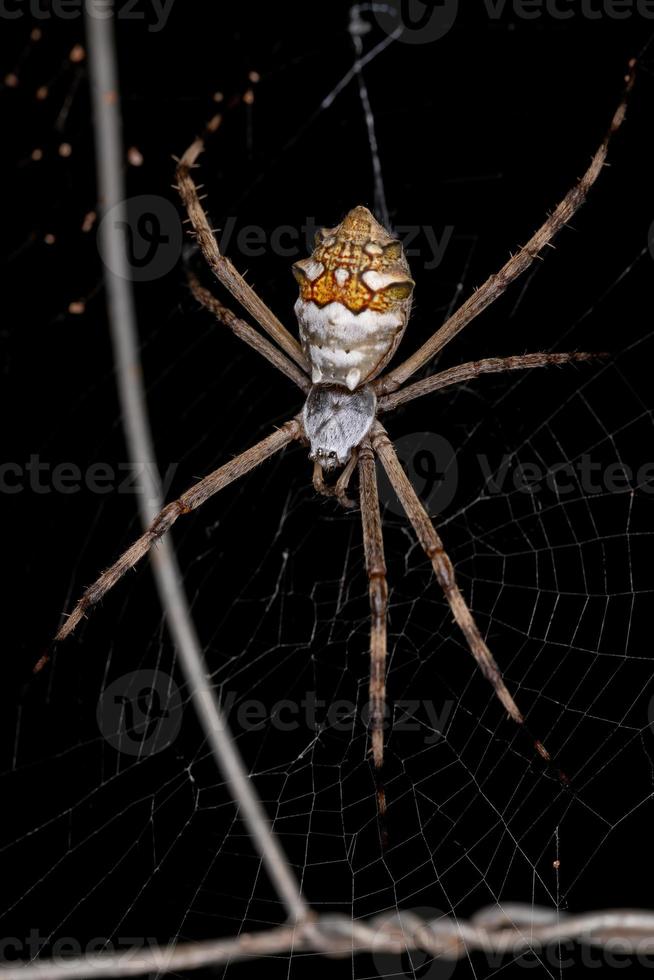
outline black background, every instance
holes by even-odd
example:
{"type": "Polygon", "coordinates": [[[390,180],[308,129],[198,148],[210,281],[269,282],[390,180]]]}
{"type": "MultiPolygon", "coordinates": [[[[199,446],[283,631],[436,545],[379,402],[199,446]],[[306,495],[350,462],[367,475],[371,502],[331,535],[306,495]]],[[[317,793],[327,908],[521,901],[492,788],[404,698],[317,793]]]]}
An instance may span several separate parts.
{"type": "MultiPolygon", "coordinates": [[[[647,705],[651,692],[651,498],[643,486],[581,506],[553,503],[550,530],[577,542],[577,552],[554,552],[550,568],[504,563],[528,512],[467,508],[482,491],[473,454],[486,451],[494,460],[526,442],[551,465],[599,443],[598,459],[639,465],[651,459],[651,259],[652,183],[650,22],[641,16],[558,19],[547,12],[528,21],[507,9],[499,19],[470,4],[443,38],[426,44],[394,43],[365,69],[392,222],[455,230],[439,269],[425,271],[415,257],[416,307],[404,348],[412,349],[440,323],[462,282],[464,296],[500,266],[583,172],[612,115],[629,58],[643,53],[628,119],[589,202],[535,270],[448,348],[441,363],[540,349],[613,351],[607,368],[575,368],[524,381],[489,379],[465,393],[416,403],[388,424],[393,437],[435,430],[462,447],[458,470],[471,478],[454,501],[448,541],[481,623],[511,666],[508,678],[524,685],[521,702],[573,781],[568,790],[535,758],[528,739],[508,726],[460,645],[426,568],[392,511],[387,545],[392,594],[390,697],[461,697],[446,744],[423,754],[418,740],[393,740],[388,754],[389,852],[382,854],[363,729],[313,740],[308,732],[237,733],[247,763],[315,907],[366,917],[396,905],[468,916],[481,905],[514,900],[571,909],[651,905],[649,828],[652,764],[647,705]],[[532,621],[517,590],[497,596],[497,584],[522,577],[554,598],[532,621]],[[613,596],[588,622],[563,596],[613,596]],[[574,656],[566,658],[566,639],[579,617],[574,656]],[[503,830],[484,840],[484,827],[500,814],[503,830]]],[[[94,709],[104,684],[136,668],[175,670],[148,569],[129,577],[37,679],[30,672],[74,597],[137,532],[135,497],[126,493],[45,492],[30,487],[2,496],[4,585],[3,884],[4,936],[93,937],[207,938],[283,921],[283,912],[257,862],[186,706],[182,733],[170,749],[143,761],[119,755],[99,737],[94,709]]],[[[175,202],[172,161],[219,111],[224,119],[201,161],[213,225],[302,226],[308,217],[331,226],[355,203],[374,203],[370,150],[356,84],[350,84],[326,111],[319,105],[353,64],[347,5],[176,2],[164,30],[150,31],[152,20],[117,20],[126,146],[139,147],[144,165],[127,169],[128,195],[156,194],[175,202]]],[[[95,232],[81,231],[84,215],[97,207],[86,65],[68,63],[70,49],[84,41],[83,20],[28,16],[2,23],[0,72],[19,80],[0,89],[5,200],[1,234],[4,278],[0,359],[4,399],[3,458],[24,467],[33,453],[46,465],[126,462],[95,232]]],[[[305,451],[295,447],[178,527],[174,536],[199,632],[218,688],[272,704],[281,697],[364,698],[367,675],[366,596],[357,518],[313,497],[305,451]]],[[[160,467],[175,466],[170,497],[297,411],[294,388],[195,307],[180,262],[166,275],[135,286],[149,407],[160,467]]],[[[257,258],[230,254],[268,303],[292,329],[295,288],[287,258],[268,248],[257,258]]],[[[268,974],[296,976],[325,964],[295,956],[265,962],[268,974]]],[[[491,975],[488,962],[462,960],[453,975],[491,975]]],[[[380,967],[362,956],[354,976],[378,975],[380,967]]],[[[324,967],[332,974],[352,975],[348,960],[324,967]]],[[[363,42],[366,50],[386,36],[376,25],[363,42]]],[[[260,966],[229,967],[243,977],[260,966]]],[[[534,530],[533,548],[549,552],[534,530]]]]}

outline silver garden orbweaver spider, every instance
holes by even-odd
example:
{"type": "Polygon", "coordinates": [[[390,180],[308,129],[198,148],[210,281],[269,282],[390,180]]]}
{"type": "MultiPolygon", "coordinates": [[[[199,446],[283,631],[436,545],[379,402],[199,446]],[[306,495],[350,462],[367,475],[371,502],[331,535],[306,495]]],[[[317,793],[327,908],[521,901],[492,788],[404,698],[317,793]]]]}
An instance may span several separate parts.
{"type": "MultiPolygon", "coordinates": [[[[383,370],[396,352],[407,325],[414,285],[402,248],[364,206],[354,208],[335,229],[320,231],[313,254],[293,266],[300,292],[295,308],[299,324],[300,344],[288,331],[220,251],[200,202],[191,172],[204,145],[198,140],[184,154],[177,167],[178,188],[205,260],[216,277],[265,332],[270,340],[228,309],[193,277],[189,280],[194,297],[231,330],[298,386],[306,398],[302,411],[276,431],[201,480],[160,512],[146,531],[83,594],[56,634],[57,642],[69,636],[90,607],[99,601],[129,569],[135,566],[182,515],[195,510],[220,490],[296,440],[309,444],[315,490],[351,505],[345,493],[354,471],[358,468],[360,509],[370,598],[370,726],[373,761],[378,769],[384,760],[384,734],[387,590],[382,529],[374,458],[380,461],[426,555],[470,651],[510,717],[520,725],[523,718],[457,584],[454,569],[438,533],[405,474],[380,417],[408,401],[485,374],[577,362],[599,356],[591,353],[538,353],[468,362],[407,384],[466,325],[493,302],[524,271],[579,208],[605,163],[609,141],[624,119],[627,95],[633,84],[635,64],[631,62],[624,96],[586,172],[522,249],[480,287],[415,353],[385,374],[383,370]],[[328,483],[324,477],[339,468],[336,482],[328,483]]],[[[546,749],[537,741],[538,751],[547,759],[546,749]]]]}

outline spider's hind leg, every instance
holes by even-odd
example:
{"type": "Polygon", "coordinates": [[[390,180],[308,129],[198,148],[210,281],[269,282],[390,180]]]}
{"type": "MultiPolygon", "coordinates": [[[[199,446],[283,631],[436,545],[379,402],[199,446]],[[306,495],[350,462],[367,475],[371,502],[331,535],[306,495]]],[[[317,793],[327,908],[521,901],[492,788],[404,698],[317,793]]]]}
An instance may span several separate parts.
{"type": "MultiPolygon", "coordinates": [[[[377,422],[372,437],[373,450],[379,459],[424,551],[430,560],[437,580],[443,591],[454,617],[481,672],[491,684],[497,697],[511,718],[520,725],[524,725],[524,718],[502,678],[501,672],[479,629],[475,620],[457,584],[452,563],[445,551],[440,537],[404,471],[389,437],[382,425],[377,422]]],[[[542,742],[538,741],[533,744],[542,758],[549,762],[550,757],[542,742]]]]}
{"type": "MultiPolygon", "coordinates": [[[[359,459],[361,515],[366,566],[369,584],[370,618],[370,676],[369,680],[371,748],[375,768],[380,771],[384,757],[384,731],[386,700],[387,612],[388,594],[381,519],[374,455],[370,440],[366,439],[360,448],[359,459]]],[[[385,809],[385,799],[382,787],[378,787],[378,801],[381,815],[385,809]]]]}

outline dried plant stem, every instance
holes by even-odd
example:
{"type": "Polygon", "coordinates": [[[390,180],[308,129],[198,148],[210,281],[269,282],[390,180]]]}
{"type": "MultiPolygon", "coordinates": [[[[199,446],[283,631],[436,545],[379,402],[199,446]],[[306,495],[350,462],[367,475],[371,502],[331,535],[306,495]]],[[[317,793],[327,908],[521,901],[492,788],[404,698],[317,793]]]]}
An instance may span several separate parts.
{"type": "MultiPolygon", "coordinates": [[[[142,524],[147,528],[162,507],[160,483],[155,474],[155,458],[142,379],[135,309],[125,238],[126,217],[125,208],[126,191],[123,179],[123,156],[119,88],[112,17],[99,17],[86,10],[86,25],[94,116],[99,193],[105,212],[114,208],[115,220],[101,223],[104,253],[108,258],[105,271],[109,319],[124,426],[130,459],[139,475],[138,501],[142,524]]],[[[164,539],[152,556],[152,566],[160,599],[192,700],[208,742],[251,836],[291,921],[303,921],[311,915],[292,870],[271,827],[216,700],[193,623],[170,539],[164,539]]]]}
{"type": "Polygon", "coordinates": [[[408,911],[388,913],[368,921],[352,921],[343,916],[324,916],[297,926],[284,926],[256,933],[245,933],[233,938],[164,947],[153,947],[55,960],[48,960],[0,969],[0,980],[85,980],[89,977],[120,977],[170,973],[209,967],[258,957],[313,953],[345,958],[364,953],[401,955],[417,949],[444,960],[463,959],[473,952],[516,957],[528,951],[536,956],[547,945],[569,941],[610,950],[621,955],[651,957],[654,952],[654,913],[646,910],[613,909],[568,915],[558,910],[521,903],[507,903],[479,910],[469,921],[447,915],[429,922],[408,911]]]}

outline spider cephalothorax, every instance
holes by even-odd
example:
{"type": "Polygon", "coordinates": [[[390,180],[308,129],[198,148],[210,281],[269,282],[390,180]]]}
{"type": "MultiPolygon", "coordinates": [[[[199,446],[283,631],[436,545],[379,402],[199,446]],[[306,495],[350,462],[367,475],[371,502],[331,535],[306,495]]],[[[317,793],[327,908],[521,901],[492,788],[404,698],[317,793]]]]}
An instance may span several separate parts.
{"type": "Polygon", "coordinates": [[[369,433],[376,416],[377,399],[374,391],[370,385],[365,385],[351,392],[339,385],[327,385],[319,384],[312,387],[304,406],[302,416],[305,433],[311,445],[310,459],[320,464],[323,470],[330,471],[347,463],[356,447],[360,445],[369,433]]]}
{"type": "Polygon", "coordinates": [[[300,295],[295,306],[302,346],[311,368],[312,388],[303,410],[304,427],[311,446],[310,458],[328,470],[344,465],[369,432],[375,417],[376,395],[367,383],[377,376],[392,356],[403,335],[409,318],[413,283],[401,243],[393,238],[365,207],[359,206],[349,212],[338,227],[319,231],[313,256],[295,263],[293,269],[300,286],[300,295]]]}

